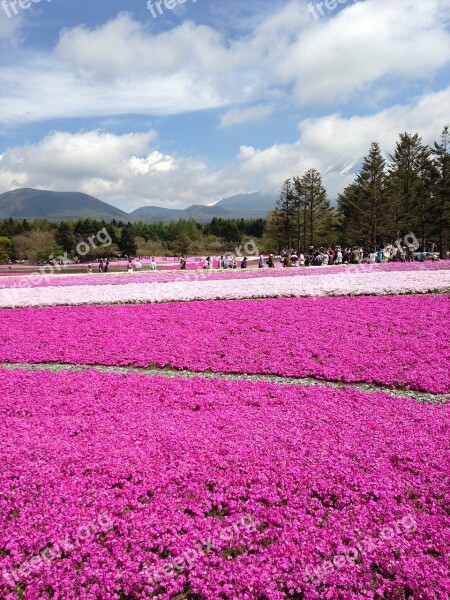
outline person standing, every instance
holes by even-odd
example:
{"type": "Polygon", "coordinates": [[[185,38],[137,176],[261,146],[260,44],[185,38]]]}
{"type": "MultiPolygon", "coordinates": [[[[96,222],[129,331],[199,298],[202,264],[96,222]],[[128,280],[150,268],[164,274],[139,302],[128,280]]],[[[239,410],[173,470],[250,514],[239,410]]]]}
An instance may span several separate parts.
{"type": "Polygon", "coordinates": [[[184,254],[180,257],[180,269],[182,270],[186,270],[187,258],[184,254]]]}
{"type": "Polygon", "coordinates": [[[157,267],[156,260],[155,262],[155,257],[152,257],[150,265],[150,270],[152,271],[156,271],[157,267]]]}
{"type": "Polygon", "coordinates": [[[108,273],[109,271],[109,259],[106,259],[105,263],[104,264],[103,271],[104,273],[108,273]]]}
{"type": "Polygon", "coordinates": [[[247,257],[244,257],[241,264],[241,269],[246,269],[247,267],[247,257]]]}
{"type": "Polygon", "coordinates": [[[100,259],[99,265],[98,269],[101,274],[104,270],[104,266],[103,259],[100,259]]]}
{"type": "Polygon", "coordinates": [[[352,264],[359,264],[360,256],[360,251],[359,247],[355,246],[352,251],[351,254],[351,260],[352,264]]]}

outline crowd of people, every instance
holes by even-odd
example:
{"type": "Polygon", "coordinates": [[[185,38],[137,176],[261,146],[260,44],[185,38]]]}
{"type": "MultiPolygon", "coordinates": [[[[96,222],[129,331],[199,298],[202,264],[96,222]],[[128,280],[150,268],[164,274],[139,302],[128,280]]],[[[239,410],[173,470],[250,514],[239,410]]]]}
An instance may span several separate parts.
{"type": "Polygon", "coordinates": [[[379,247],[375,249],[369,246],[354,246],[342,248],[341,246],[315,248],[311,245],[305,254],[301,253],[296,253],[293,249],[289,250],[282,250],[280,257],[280,261],[283,267],[302,266],[322,266],[348,264],[358,264],[367,263],[372,264],[389,262],[393,261],[408,262],[413,262],[416,258],[419,262],[423,262],[430,253],[432,260],[438,260],[435,245],[430,246],[426,251],[416,252],[416,248],[412,245],[398,245],[389,244],[383,248],[379,247]]]}
{"type": "MultiPolygon", "coordinates": [[[[381,248],[372,248],[368,246],[355,246],[342,248],[341,246],[329,247],[318,247],[310,246],[305,253],[298,253],[293,249],[281,251],[279,258],[272,254],[261,254],[250,258],[256,260],[258,268],[274,268],[278,260],[281,268],[298,267],[341,265],[371,263],[383,263],[392,261],[411,262],[417,260],[422,263],[428,255],[434,260],[439,260],[436,251],[435,244],[429,246],[426,251],[417,252],[413,245],[391,245],[381,248]]],[[[200,257],[194,259],[197,267],[206,270],[217,269],[221,270],[232,269],[247,269],[249,258],[244,256],[240,262],[232,253],[215,257],[207,256],[205,260],[200,257]],[[202,267],[198,266],[203,263],[202,267]]],[[[130,257],[126,267],[127,272],[132,273],[142,271],[142,264],[140,258],[134,259],[130,257]]],[[[102,273],[108,273],[110,268],[110,259],[100,259],[97,270],[102,273]]],[[[181,270],[187,270],[188,257],[184,254],[179,257],[174,257],[173,262],[179,264],[181,270]]],[[[150,261],[149,265],[150,271],[157,271],[157,263],[154,257],[144,257],[150,261]]],[[[92,264],[88,264],[88,274],[93,272],[92,264]]],[[[166,256],[161,260],[167,260],[166,256]]]]}

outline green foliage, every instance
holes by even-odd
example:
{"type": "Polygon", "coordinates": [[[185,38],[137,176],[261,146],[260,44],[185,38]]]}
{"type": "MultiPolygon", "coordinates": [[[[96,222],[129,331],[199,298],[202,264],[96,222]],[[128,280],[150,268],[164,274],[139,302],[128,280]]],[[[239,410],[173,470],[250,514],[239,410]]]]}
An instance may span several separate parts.
{"type": "Polygon", "coordinates": [[[355,181],[340,194],[338,201],[338,212],[342,236],[346,243],[370,244],[374,247],[401,239],[412,231],[425,248],[428,242],[439,242],[442,257],[447,257],[448,233],[450,224],[450,133],[447,125],[442,132],[440,143],[434,142],[434,149],[424,145],[418,133],[401,133],[388,167],[377,143],[373,142],[371,148],[355,181]]]}
{"type": "Polygon", "coordinates": [[[119,248],[122,253],[123,254],[129,257],[135,256],[137,251],[137,246],[134,235],[132,226],[126,225],[122,230],[119,242],[118,243],[119,248]]]}
{"type": "Polygon", "coordinates": [[[435,142],[431,153],[435,156],[435,163],[438,173],[438,178],[436,184],[436,200],[433,207],[433,216],[435,217],[439,233],[439,237],[441,253],[441,258],[447,258],[448,238],[448,232],[450,228],[450,131],[447,124],[443,129],[440,142],[435,142]]]}
{"type": "Polygon", "coordinates": [[[10,218],[0,222],[0,236],[4,236],[12,239],[14,236],[31,230],[31,227],[27,220],[23,220],[21,221],[10,218]]]}
{"type": "Polygon", "coordinates": [[[69,259],[77,257],[77,245],[82,243],[90,247],[89,253],[83,256],[83,260],[94,260],[98,258],[123,254],[128,256],[167,255],[179,255],[185,253],[193,253],[198,255],[209,254],[214,255],[233,250],[240,244],[250,240],[256,241],[264,235],[266,224],[266,219],[249,220],[243,219],[213,219],[211,223],[201,224],[192,219],[167,223],[122,223],[114,220],[110,223],[89,219],[69,220],[55,224],[40,218],[31,222],[9,219],[0,222],[0,234],[13,240],[17,253],[17,258],[43,263],[52,254],[56,257],[66,252],[69,259]],[[107,249],[97,242],[97,233],[106,229],[113,243],[107,249]],[[89,241],[89,237],[97,245],[96,249],[89,241]]]}
{"type": "Polygon", "coordinates": [[[409,134],[405,132],[401,134],[397,143],[394,155],[390,157],[391,161],[388,173],[387,182],[390,204],[392,212],[391,217],[394,221],[395,229],[394,233],[398,239],[411,231],[421,231],[423,243],[432,216],[430,211],[433,201],[433,182],[436,182],[437,174],[436,169],[430,157],[431,152],[429,148],[423,144],[419,134],[409,134]]]}
{"type": "Polygon", "coordinates": [[[309,245],[313,245],[333,242],[331,235],[335,228],[334,217],[320,174],[316,169],[310,169],[304,175],[285,180],[274,210],[271,214],[267,230],[269,235],[277,244],[280,251],[283,247],[294,248],[298,252],[306,250],[309,245]]]}
{"type": "Polygon", "coordinates": [[[346,188],[340,196],[338,201],[339,211],[343,224],[343,232],[346,239],[359,244],[368,243],[375,247],[383,244],[383,240],[389,235],[389,203],[386,184],[386,162],[383,157],[378,143],[372,142],[369,154],[365,158],[360,172],[357,176],[356,181],[346,188]]]}
{"type": "Polygon", "coordinates": [[[61,222],[58,227],[55,233],[55,240],[67,253],[71,253],[75,249],[76,245],[76,240],[74,232],[74,228],[69,227],[69,225],[65,222],[61,222]]]}
{"type": "Polygon", "coordinates": [[[15,260],[16,254],[16,250],[12,241],[7,237],[2,236],[0,239],[0,264],[7,264],[15,260]]]}

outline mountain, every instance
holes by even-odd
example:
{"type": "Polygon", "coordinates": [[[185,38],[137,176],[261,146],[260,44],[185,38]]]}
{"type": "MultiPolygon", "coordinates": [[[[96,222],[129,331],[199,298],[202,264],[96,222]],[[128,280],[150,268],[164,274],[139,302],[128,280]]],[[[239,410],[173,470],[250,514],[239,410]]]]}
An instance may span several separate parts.
{"type": "Polygon", "coordinates": [[[242,194],[220,200],[212,208],[221,208],[233,213],[233,216],[241,218],[265,218],[268,212],[273,211],[277,196],[270,194],[264,194],[259,192],[255,192],[250,194],[242,194]]]}
{"type": "Polygon", "coordinates": [[[250,219],[265,218],[270,211],[273,210],[276,199],[274,195],[263,194],[259,192],[248,194],[242,194],[223,199],[211,206],[199,205],[193,205],[183,210],[177,209],[170,209],[153,206],[148,206],[140,208],[132,212],[130,216],[135,220],[141,220],[148,223],[160,221],[167,222],[174,220],[192,218],[199,222],[203,223],[210,222],[214,217],[221,218],[239,218],[250,219]]]}
{"type": "Polygon", "coordinates": [[[113,219],[125,221],[129,220],[128,214],[94,197],[83,193],[73,192],[57,192],[27,188],[23,188],[0,194],[0,219],[14,218],[31,220],[38,217],[42,217],[50,220],[57,221],[69,219],[92,218],[99,220],[112,221],[113,219]]]}
{"type": "Polygon", "coordinates": [[[213,206],[197,205],[193,205],[185,209],[169,209],[160,207],[152,206],[143,207],[134,211],[130,215],[132,220],[150,223],[161,221],[166,223],[180,219],[187,219],[192,218],[198,222],[204,223],[208,223],[215,217],[221,217],[226,218],[235,215],[230,215],[229,211],[221,208],[216,208],[213,206]]]}
{"type": "Polygon", "coordinates": [[[141,221],[151,223],[160,221],[167,223],[181,219],[187,219],[191,218],[201,223],[209,223],[214,217],[221,218],[239,218],[250,219],[265,218],[274,207],[275,201],[275,196],[260,193],[242,194],[223,199],[211,206],[195,204],[184,209],[172,209],[154,206],[147,206],[138,209],[129,214],[87,194],[72,192],[57,192],[27,188],[23,188],[0,194],[0,219],[14,218],[31,220],[40,217],[53,221],[58,221],[70,219],[91,218],[98,220],[110,221],[114,219],[125,222],[132,221],[141,221]]]}

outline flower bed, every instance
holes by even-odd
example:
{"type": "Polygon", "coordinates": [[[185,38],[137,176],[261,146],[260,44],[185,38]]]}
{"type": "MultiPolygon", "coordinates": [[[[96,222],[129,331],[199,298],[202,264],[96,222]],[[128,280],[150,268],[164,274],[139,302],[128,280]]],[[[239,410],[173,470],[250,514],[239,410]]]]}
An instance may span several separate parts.
{"type": "Polygon", "coordinates": [[[257,301],[174,303],[160,305],[57,307],[42,309],[19,309],[12,311],[0,311],[0,362],[58,362],[78,364],[131,365],[142,367],[154,365],[201,371],[260,373],[302,377],[311,376],[323,379],[353,382],[372,382],[440,393],[450,393],[450,346],[448,330],[449,297],[445,296],[379,297],[284,299],[257,301]]]}
{"type": "Polygon", "coordinates": [[[107,284],[100,286],[82,285],[67,287],[39,287],[31,289],[0,289],[0,307],[41,306],[89,304],[160,302],[226,299],[260,298],[355,295],[371,294],[376,295],[442,292],[450,290],[450,270],[436,271],[375,272],[363,273],[345,273],[320,277],[256,277],[239,280],[189,280],[177,279],[171,282],[156,285],[152,283],[130,283],[126,285],[111,285],[107,284]]]}
{"type": "Polygon", "coordinates": [[[164,283],[178,281],[209,280],[216,281],[226,281],[232,279],[248,279],[272,277],[290,277],[336,275],[345,275],[399,272],[450,271],[450,261],[440,261],[442,262],[414,263],[398,263],[359,265],[348,265],[325,267],[297,268],[287,269],[263,269],[212,271],[203,271],[196,273],[169,272],[165,271],[132,273],[85,274],[72,275],[64,274],[49,274],[45,272],[24,276],[18,280],[17,276],[0,280],[0,289],[13,288],[60,287],[86,285],[124,285],[132,283],[164,283]]]}
{"type": "Polygon", "coordinates": [[[447,574],[448,540],[442,533],[448,528],[449,406],[423,405],[377,393],[238,382],[149,378],[138,375],[101,374],[93,371],[74,373],[13,372],[0,368],[1,493],[0,498],[0,596],[8,600],[55,597],[70,600],[101,598],[196,598],[200,600],[284,600],[290,598],[339,598],[372,596],[429,598],[448,597],[450,590],[447,574]]]}

